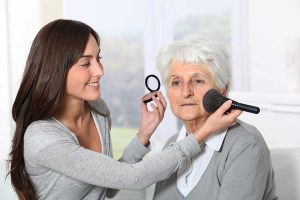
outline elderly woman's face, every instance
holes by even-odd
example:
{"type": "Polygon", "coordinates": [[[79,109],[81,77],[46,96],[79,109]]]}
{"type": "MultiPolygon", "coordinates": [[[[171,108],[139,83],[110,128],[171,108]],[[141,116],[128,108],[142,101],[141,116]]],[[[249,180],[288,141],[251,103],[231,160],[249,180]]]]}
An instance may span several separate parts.
{"type": "Polygon", "coordinates": [[[170,102],[171,109],[175,116],[182,120],[184,122],[196,120],[204,120],[210,115],[204,110],[203,103],[203,96],[209,89],[213,88],[217,89],[212,76],[211,72],[204,66],[198,65],[186,64],[179,62],[173,61],[171,64],[167,82],[168,86],[168,95],[170,102]]]}

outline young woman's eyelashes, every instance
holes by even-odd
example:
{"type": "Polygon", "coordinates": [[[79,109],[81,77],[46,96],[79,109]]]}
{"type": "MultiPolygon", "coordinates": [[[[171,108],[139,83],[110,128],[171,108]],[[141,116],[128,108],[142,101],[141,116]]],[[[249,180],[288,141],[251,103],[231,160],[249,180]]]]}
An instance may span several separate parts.
{"type": "Polygon", "coordinates": [[[101,63],[101,59],[104,58],[102,56],[98,56],[97,59],[98,63],[101,63]]]}
{"type": "MultiPolygon", "coordinates": [[[[85,67],[89,67],[91,63],[91,61],[89,61],[93,58],[90,56],[84,56],[84,58],[81,63],[80,66],[85,67]]],[[[97,56],[96,61],[97,59],[97,62],[101,64],[101,62],[102,56],[97,56]]]]}

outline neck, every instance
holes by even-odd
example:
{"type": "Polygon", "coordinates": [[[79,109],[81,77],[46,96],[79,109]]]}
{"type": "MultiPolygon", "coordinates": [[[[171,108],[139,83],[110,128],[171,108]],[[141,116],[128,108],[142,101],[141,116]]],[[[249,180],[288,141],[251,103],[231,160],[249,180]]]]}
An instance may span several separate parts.
{"type": "Polygon", "coordinates": [[[183,123],[185,127],[188,134],[196,132],[196,130],[200,129],[203,125],[205,123],[206,119],[194,119],[196,120],[183,121],[183,123]]]}
{"type": "Polygon", "coordinates": [[[55,118],[64,124],[71,127],[76,126],[74,127],[82,125],[90,116],[90,110],[86,102],[82,100],[83,101],[70,101],[63,103],[63,105],[59,111],[55,116],[55,118]]]}

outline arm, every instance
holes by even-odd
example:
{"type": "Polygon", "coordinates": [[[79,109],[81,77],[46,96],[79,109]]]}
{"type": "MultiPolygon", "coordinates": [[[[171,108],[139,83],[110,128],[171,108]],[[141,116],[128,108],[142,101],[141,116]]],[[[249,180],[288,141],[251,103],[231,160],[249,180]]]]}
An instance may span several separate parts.
{"type": "MultiPolygon", "coordinates": [[[[25,134],[28,147],[26,147],[35,152],[32,157],[37,165],[43,166],[84,182],[105,187],[121,189],[142,189],[156,182],[166,178],[176,171],[177,169],[185,159],[197,154],[201,150],[199,143],[203,143],[195,138],[196,135],[205,136],[210,135],[203,130],[203,135],[198,131],[195,136],[191,134],[186,138],[152,157],[135,164],[131,164],[119,162],[107,156],[82,148],[73,140],[69,133],[64,133],[61,129],[54,126],[49,127],[42,124],[37,124],[37,126],[28,127],[25,134]],[[40,145],[43,148],[37,149],[40,145]]],[[[236,119],[237,113],[230,113],[226,116],[221,112],[217,111],[211,116],[213,120],[207,120],[207,123],[211,123],[205,130],[215,131],[228,126],[233,123],[232,119],[236,119]],[[215,119],[218,123],[217,127],[215,119]]],[[[230,107],[230,103],[225,104],[219,108],[226,111],[230,107]]]]}
{"type": "MultiPolygon", "coordinates": [[[[121,162],[132,163],[130,164],[136,163],[142,160],[142,158],[151,150],[142,144],[138,138],[139,137],[134,137],[131,142],[127,145],[123,151],[123,155],[122,156],[119,160],[121,162]]],[[[117,194],[119,190],[117,189],[107,188],[106,195],[106,197],[111,198],[112,198],[117,194]]]]}
{"type": "Polygon", "coordinates": [[[57,141],[45,147],[38,152],[36,159],[37,164],[51,169],[78,180],[95,185],[112,188],[123,189],[132,189],[139,190],[144,188],[159,180],[166,178],[174,172],[185,158],[188,158],[196,154],[200,151],[200,147],[196,138],[192,136],[169,148],[155,156],[141,162],[134,164],[119,162],[108,156],[85,149],[74,143],[62,140],[57,141]]]}
{"type": "MultiPolygon", "coordinates": [[[[123,154],[119,161],[133,164],[138,162],[142,160],[143,158],[150,150],[149,146],[150,142],[150,138],[154,132],[156,128],[163,118],[166,106],[166,102],[164,97],[162,95],[160,91],[156,93],[151,93],[143,97],[140,102],[141,112],[141,118],[140,123],[139,132],[135,138],[127,145],[123,152],[123,154]],[[156,107],[151,101],[150,105],[154,111],[149,111],[146,104],[143,102],[145,98],[152,98],[156,103],[156,107]],[[157,97],[155,96],[157,93],[157,97]]],[[[106,193],[106,197],[112,198],[117,194],[118,190],[114,189],[108,188],[106,193]]]]}

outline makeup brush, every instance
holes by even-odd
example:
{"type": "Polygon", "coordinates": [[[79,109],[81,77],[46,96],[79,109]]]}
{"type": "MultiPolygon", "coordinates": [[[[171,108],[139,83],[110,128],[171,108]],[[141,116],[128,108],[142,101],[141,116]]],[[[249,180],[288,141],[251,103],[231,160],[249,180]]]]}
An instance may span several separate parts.
{"type": "MultiPolygon", "coordinates": [[[[209,112],[213,112],[217,110],[225,101],[230,100],[230,99],[226,97],[221,95],[218,91],[214,89],[209,89],[204,96],[203,101],[203,105],[206,111],[209,112]]],[[[237,109],[248,112],[252,113],[257,114],[260,112],[260,108],[255,106],[245,104],[237,102],[232,100],[232,104],[230,108],[231,109],[237,109]]]]}

